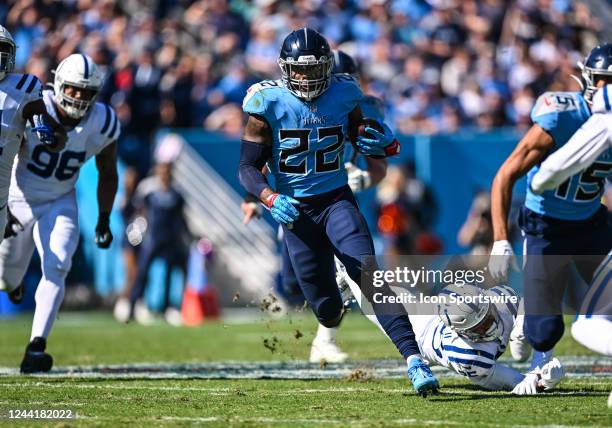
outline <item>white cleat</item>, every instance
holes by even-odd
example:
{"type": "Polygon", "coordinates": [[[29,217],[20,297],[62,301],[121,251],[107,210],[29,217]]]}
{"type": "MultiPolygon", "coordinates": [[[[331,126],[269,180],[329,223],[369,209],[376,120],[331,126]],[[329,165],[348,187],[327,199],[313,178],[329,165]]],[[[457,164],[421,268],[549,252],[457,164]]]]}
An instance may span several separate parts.
{"type": "Polygon", "coordinates": [[[165,319],[167,323],[173,326],[178,327],[182,326],[183,324],[181,312],[178,309],[170,307],[165,312],[165,319]]]}
{"type": "Polygon", "coordinates": [[[348,354],[342,351],[335,342],[319,340],[315,339],[311,345],[310,362],[313,363],[320,363],[323,361],[329,363],[342,363],[346,361],[348,357],[348,354]]]}
{"type": "Polygon", "coordinates": [[[130,318],[130,304],[129,299],[124,297],[120,297],[115,303],[113,313],[114,317],[118,322],[123,323],[127,323],[130,318]]]}
{"type": "Polygon", "coordinates": [[[134,318],[138,324],[144,325],[146,326],[151,325],[155,323],[155,318],[153,314],[142,300],[136,302],[134,309],[134,318]]]}
{"type": "Polygon", "coordinates": [[[609,409],[612,409],[612,390],[610,394],[611,395],[609,395],[607,404],[609,409]]]}
{"type": "Polygon", "coordinates": [[[528,341],[524,333],[524,315],[521,314],[517,316],[514,326],[509,338],[509,346],[512,357],[516,361],[523,362],[528,360],[532,352],[532,346],[528,341]]]}

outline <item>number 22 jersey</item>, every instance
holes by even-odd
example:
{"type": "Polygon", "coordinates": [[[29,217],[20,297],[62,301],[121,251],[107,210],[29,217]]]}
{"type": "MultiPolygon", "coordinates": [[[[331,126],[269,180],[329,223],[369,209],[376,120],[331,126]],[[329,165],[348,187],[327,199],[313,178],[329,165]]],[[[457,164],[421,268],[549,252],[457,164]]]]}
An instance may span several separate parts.
{"type": "MultiPolygon", "coordinates": [[[[30,203],[38,203],[52,201],[72,191],[78,178],[81,166],[89,159],[98,154],[107,146],[118,138],[120,133],[120,124],[116,114],[110,106],[99,102],[94,104],[88,114],[72,129],[67,132],[68,139],[65,147],[62,151],[55,153],[50,152],[34,133],[28,131],[13,165],[12,176],[9,191],[9,200],[24,200],[30,203]]],[[[43,97],[48,113],[59,122],[54,101],[53,90],[44,90],[43,97]]]]}

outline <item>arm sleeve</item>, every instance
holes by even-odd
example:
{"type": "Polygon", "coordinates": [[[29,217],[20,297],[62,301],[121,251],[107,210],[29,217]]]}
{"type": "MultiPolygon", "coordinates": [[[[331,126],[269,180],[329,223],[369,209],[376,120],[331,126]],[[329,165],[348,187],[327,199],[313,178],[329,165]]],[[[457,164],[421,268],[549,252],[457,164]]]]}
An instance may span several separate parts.
{"type": "Polygon", "coordinates": [[[602,114],[595,114],[578,130],[564,146],[552,154],[542,163],[538,172],[532,179],[531,186],[534,192],[540,193],[546,190],[556,188],[568,178],[589,166],[606,150],[610,147],[612,116],[602,114]]]}
{"type": "Polygon", "coordinates": [[[484,388],[491,390],[504,390],[508,391],[513,389],[516,385],[522,381],[525,376],[511,368],[496,362],[488,371],[485,376],[472,377],[471,380],[476,384],[484,388]]]}
{"type": "Polygon", "coordinates": [[[241,144],[240,159],[238,173],[239,181],[246,191],[254,195],[259,196],[264,189],[269,186],[263,173],[262,168],[271,156],[271,147],[268,145],[242,140],[241,144]]]}

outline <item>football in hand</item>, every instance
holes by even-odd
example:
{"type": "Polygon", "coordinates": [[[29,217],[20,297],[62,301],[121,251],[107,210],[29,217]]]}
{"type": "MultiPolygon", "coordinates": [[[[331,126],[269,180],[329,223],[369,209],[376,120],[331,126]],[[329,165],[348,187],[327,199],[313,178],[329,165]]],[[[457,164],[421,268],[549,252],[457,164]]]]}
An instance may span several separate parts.
{"type": "Polygon", "coordinates": [[[375,129],[380,132],[384,134],[384,129],[380,123],[374,119],[370,118],[363,118],[358,128],[358,136],[364,136],[367,138],[375,138],[374,136],[366,132],[365,128],[369,127],[375,129]]]}

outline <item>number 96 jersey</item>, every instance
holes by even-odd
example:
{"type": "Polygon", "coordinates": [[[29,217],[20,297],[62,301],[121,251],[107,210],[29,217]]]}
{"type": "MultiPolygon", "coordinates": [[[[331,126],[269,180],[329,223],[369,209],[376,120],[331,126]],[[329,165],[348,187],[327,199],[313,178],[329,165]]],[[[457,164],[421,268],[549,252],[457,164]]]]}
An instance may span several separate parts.
{"type": "Polygon", "coordinates": [[[363,95],[354,78],[348,75],[333,75],[329,88],[320,96],[309,102],[300,99],[291,93],[280,80],[259,82],[249,88],[243,102],[243,110],[247,113],[263,119],[268,123],[272,133],[272,156],[267,165],[274,176],[276,191],[293,197],[308,197],[328,192],[347,184],[347,177],[343,161],[344,143],[348,133],[348,116],[361,100],[363,95]]]}
{"type": "MultiPolygon", "coordinates": [[[[90,158],[98,154],[108,145],[119,137],[120,131],[120,124],[116,114],[110,106],[100,103],[96,103],[88,114],[72,129],[67,134],[68,139],[65,147],[62,151],[54,153],[48,151],[44,143],[40,142],[36,135],[28,130],[13,166],[12,177],[9,192],[10,201],[24,200],[30,203],[37,203],[55,200],[73,190],[81,167],[90,158]]],[[[48,113],[59,122],[53,99],[53,91],[44,90],[43,97],[48,113]]]]}

